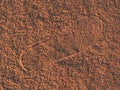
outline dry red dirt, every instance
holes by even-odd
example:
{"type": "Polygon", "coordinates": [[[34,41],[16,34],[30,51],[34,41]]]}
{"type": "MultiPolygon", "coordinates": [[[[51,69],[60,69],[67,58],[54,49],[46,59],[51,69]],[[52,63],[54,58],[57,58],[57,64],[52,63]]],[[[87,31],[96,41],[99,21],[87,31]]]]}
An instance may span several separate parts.
{"type": "Polygon", "coordinates": [[[0,90],[120,90],[120,0],[0,0],[0,90]]]}

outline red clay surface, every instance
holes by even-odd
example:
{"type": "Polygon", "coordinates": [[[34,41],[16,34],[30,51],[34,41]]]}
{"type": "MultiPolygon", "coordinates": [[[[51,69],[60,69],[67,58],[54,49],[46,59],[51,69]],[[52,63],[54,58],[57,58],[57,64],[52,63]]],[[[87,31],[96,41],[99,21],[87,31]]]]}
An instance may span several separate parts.
{"type": "Polygon", "coordinates": [[[0,90],[120,90],[120,0],[0,0],[0,90]]]}

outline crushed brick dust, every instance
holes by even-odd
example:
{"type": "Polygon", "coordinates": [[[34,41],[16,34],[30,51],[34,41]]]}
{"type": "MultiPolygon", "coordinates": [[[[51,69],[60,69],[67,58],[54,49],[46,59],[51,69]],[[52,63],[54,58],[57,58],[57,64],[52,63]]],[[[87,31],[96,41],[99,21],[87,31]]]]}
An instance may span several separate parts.
{"type": "Polygon", "coordinates": [[[0,0],[0,90],[120,90],[120,0],[0,0]]]}

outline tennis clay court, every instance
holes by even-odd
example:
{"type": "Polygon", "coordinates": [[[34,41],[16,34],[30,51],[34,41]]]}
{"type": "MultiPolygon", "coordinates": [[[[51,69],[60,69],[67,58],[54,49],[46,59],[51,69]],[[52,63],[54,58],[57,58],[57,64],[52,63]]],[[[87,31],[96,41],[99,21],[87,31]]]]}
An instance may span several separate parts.
{"type": "Polygon", "coordinates": [[[120,0],[0,0],[0,90],[120,90],[120,0]]]}

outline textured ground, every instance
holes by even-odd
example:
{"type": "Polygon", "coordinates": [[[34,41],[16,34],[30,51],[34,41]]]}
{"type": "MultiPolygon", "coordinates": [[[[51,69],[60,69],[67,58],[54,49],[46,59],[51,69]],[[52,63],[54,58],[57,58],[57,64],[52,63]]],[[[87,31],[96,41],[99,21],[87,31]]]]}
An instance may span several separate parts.
{"type": "Polygon", "coordinates": [[[120,90],[120,0],[0,0],[0,90],[120,90]]]}

